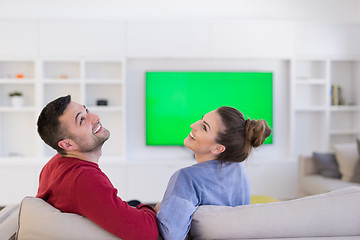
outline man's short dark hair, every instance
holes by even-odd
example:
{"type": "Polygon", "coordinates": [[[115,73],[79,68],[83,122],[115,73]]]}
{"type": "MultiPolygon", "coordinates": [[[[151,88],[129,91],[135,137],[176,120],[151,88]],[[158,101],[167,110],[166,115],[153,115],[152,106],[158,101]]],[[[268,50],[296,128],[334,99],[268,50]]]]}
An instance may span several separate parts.
{"type": "Polygon", "coordinates": [[[58,142],[65,138],[65,131],[61,128],[59,120],[60,116],[62,116],[69,103],[71,102],[71,95],[60,97],[54,100],[47,104],[40,114],[37,122],[38,132],[43,141],[50,146],[55,149],[59,153],[63,155],[65,150],[58,146],[58,142]]]}

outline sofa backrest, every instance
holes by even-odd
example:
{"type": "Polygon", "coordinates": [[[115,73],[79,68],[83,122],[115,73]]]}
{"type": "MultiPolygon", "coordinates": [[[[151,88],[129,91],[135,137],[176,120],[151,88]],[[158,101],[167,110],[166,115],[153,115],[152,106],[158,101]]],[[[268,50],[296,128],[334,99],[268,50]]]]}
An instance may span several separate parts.
{"type": "MultiPolygon", "coordinates": [[[[194,214],[190,234],[193,240],[204,239],[248,239],[255,238],[259,239],[276,238],[311,237],[356,236],[360,236],[360,187],[351,187],[323,194],[316,195],[288,201],[232,207],[216,206],[200,206],[194,214]]],[[[20,204],[18,230],[17,235],[18,239],[50,239],[54,240],[61,239],[73,240],[94,239],[103,239],[112,240],[119,239],[84,217],[74,214],[61,212],[41,199],[31,197],[27,197],[20,204]]]]}
{"type": "Polygon", "coordinates": [[[190,234],[193,240],[202,239],[256,239],[279,238],[312,237],[356,236],[360,236],[360,187],[351,187],[323,194],[315,195],[298,199],[280,202],[233,207],[215,206],[200,206],[194,214],[190,234]]]}

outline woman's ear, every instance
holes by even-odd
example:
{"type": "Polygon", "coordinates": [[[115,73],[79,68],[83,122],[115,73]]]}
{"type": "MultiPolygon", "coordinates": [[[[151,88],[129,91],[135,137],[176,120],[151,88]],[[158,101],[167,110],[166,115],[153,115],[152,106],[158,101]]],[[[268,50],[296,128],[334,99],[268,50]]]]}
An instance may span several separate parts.
{"type": "Polygon", "coordinates": [[[225,149],[226,149],[224,145],[220,144],[215,144],[211,150],[212,153],[216,155],[217,155],[225,151],[225,149]]]}
{"type": "Polygon", "coordinates": [[[64,139],[58,142],[58,146],[63,149],[69,151],[77,150],[78,149],[78,145],[73,141],[70,139],[64,139]]]}

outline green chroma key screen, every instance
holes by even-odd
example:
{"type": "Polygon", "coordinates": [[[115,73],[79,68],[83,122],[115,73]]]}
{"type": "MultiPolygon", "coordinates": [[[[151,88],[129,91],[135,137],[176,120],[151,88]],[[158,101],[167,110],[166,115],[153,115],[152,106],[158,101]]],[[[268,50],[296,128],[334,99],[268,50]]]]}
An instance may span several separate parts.
{"type": "MultiPolygon", "coordinates": [[[[272,73],[266,72],[146,72],[146,94],[145,98],[146,118],[146,144],[150,146],[169,146],[174,145],[182,146],[184,140],[191,131],[190,125],[200,119],[205,114],[222,106],[230,106],[236,108],[244,114],[245,118],[258,119],[265,119],[271,129],[273,122],[273,77],[272,73]]],[[[272,143],[272,133],[265,141],[266,144],[272,143]]]]}

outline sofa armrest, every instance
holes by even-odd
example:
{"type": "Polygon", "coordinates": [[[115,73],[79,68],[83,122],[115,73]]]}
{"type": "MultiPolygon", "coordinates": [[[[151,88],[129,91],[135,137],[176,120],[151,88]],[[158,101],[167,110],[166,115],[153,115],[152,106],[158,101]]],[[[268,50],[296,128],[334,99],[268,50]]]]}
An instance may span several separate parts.
{"type": "Polygon", "coordinates": [[[17,235],[17,239],[27,239],[40,240],[44,239],[61,240],[65,239],[68,240],[84,240],[82,239],[93,240],[103,239],[112,240],[116,240],[120,239],[106,231],[85,217],[71,213],[64,213],[49,204],[40,198],[28,197],[22,200],[19,211],[19,219],[17,235]]]}
{"type": "Polygon", "coordinates": [[[300,155],[299,158],[298,166],[299,168],[299,177],[303,177],[309,175],[320,174],[320,172],[318,168],[316,166],[313,157],[311,156],[300,155]]]}
{"type": "Polygon", "coordinates": [[[319,170],[316,166],[314,160],[312,156],[301,155],[299,156],[298,165],[298,193],[300,197],[305,197],[303,196],[311,195],[307,190],[303,188],[304,180],[306,176],[313,175],[320,175],[320,171],[319,170]]]}
{"type": "Polygon", "coordinates": [[[19,204],[12,204],[14,205],[9,205],[0,211],[0,239],[14,239],[17,228],[18,216],[19,204]]]}

